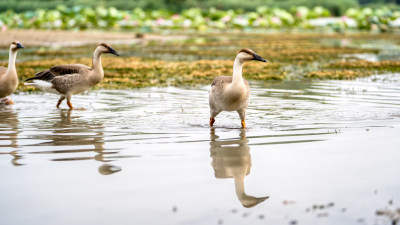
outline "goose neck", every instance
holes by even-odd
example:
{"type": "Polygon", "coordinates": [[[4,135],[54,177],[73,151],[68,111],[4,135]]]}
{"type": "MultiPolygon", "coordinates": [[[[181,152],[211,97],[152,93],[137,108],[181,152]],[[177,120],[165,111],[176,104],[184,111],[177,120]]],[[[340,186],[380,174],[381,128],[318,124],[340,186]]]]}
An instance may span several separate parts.
{"type": "Polygon", "coordinates": [[[94,53],[92,64],[92,66],[93,70],[102,70],[101,58],[102,52],[98,49],[96,49],[94,53]]]}
{"type": "Polygon", "coordinates": [[[242,83],[243,81],[242,74],[243,62],[237,57],[234,62],[233,69],[233,76],[232,83],[235,84],[242,83]]]}
{"type": "Polygon", "coordinates": [[[245,176],[241,174],[239,175],[234,175],[235,189],[236,194],[240,201],[241,200],[246,196],[245,192],[244,181],[245,176]]]}
{"type": "Polygon", "coordinates": [[[16,71],[15,63],[16,61],[17,51],[10,48],[9,55],[8,71],[8,72],[15,71],[16,71]]]}

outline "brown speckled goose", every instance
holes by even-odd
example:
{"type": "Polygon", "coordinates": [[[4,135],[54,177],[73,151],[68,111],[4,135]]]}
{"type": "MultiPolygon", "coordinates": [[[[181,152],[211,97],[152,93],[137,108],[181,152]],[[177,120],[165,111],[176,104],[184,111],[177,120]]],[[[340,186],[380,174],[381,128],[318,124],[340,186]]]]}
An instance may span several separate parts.
{"type": "Polygon", "coordinates": [[[65,97],[67,100],[67,104],[71,110],[73,107],[70,101],[72,95],[84,92],[94,86],[102,80],[104,76],[104,73],[101,62],[101,55],[104,53],[110,53],[119,56],[119,54],[108,44],[102,43],[95,49],[93,59],[92,68],[81,64],[71,64],[55,66],[47,70],[37,73],[34,77],[27,79],[25,85],[31,85],[41,89],[44,91],[61,95],[57,104],[57,109],[65,97]]]}
{"type": "Polygon", "coordinates": [[[221,111],[238,111],[241,121],[242,127],[245,128],[245,122],[246,110],[249,102],[249,98],[250,88],[248,83],[242,76],[242,68],[244,63],[251,60],[255,60],[265,62],[267,61],[258,55],[253,51],[249,49],[241,49],[238,54],[234,62],[233,69],[233,76],[221,76],[214,79],[211,85],[211,89],[209,93],[210,117],[210,126],[214,126],[215,118],[221,111]]]}
{"type": "MultiPolygon", "coordinates": [[[[9,59],[8,68],[2,67],[0,67],[0,99],[8,96],[12,94],[16,89],[18,85],[18,78],[15,65],[16,57],[18,49],[23,48],[25,48],[17,41],[15,41],[11,43],[9,51],[9,59]]],[[[5,99],[1,101],[2,102],[4,101],[5,104],[13,104],[12,100],[10,99],[5,99]]]]}

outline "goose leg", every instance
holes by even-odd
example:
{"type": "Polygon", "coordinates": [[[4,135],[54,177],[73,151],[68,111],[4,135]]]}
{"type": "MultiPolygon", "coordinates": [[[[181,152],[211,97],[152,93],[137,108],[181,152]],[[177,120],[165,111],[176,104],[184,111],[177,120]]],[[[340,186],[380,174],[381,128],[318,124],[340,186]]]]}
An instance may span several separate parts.
{"type": "Polygon", "coordinates": [[[14,103],[11,99],[10,97],[3,97],[5,98],[0,98],[0,104],[11,105],[15,104],[14,103]]]}
{"type": "Polygon", "coordinates": [[[14,105],[14,103],[10,97],[8,100],[8,102],[6,102],[6,105],[14,105]]]}
{"type": "Polygon", "coordinates": [[[245,128],[246,127],[245,120],[246,113],[246,109],[241,109],[237,111],[240,117],[241,121],[242,128],[245,128]]]}
{"type": "Polygon", "coordinates": [[[65,96],[61,96],[59,99],[57,104],[56,106],[58,109],[60,105],[65,98],[65,96]]]}
{"type": "Polygon", "coordinates": [[[71,100],[71,96],[67,96],[67,104],[72,111],[73,109],[73,107],[70,101],[71,100]]]}
{"type": "Polygon", "coordinates": [[[211,108],[210,110],[210,115],[211,113],[210,120],[210,126],[212,127],[215,121],[215,119],[214,119],[220,112],[212,110],[211,108]]]}
{"type": "Polygon", "coordinates": [[[212,117],[210,117],[210,126],[214,126],[213,125],[215,121],[216,120],[212,117]]]}

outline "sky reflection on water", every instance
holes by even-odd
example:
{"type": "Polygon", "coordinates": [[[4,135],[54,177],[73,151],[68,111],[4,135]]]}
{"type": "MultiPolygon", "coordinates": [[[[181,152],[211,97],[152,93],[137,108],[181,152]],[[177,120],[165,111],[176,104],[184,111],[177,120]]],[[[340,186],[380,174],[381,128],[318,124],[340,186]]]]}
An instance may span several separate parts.
{"type": "Polygon", "coordinates": [[[94,91],[75,96],[75,103],[79,110],[56,109],[53,104],[57,96],[45,94],[20,94],[13,97],[15,105],[0,108],[0,168],[2,200],[0,204],[1,224],[157,224],[161,223],[176,224],[287,224],[295,221],[306,224],[388,224],[386,219],[375,215],[375,210],[387,207],[400,207],[400,182],[397,178],[400,167],[398,147],[400,143],[400,77],[396,74],[346,81],[322,81],[310,83],[292,82],[276,84],[253,83],[246,130],[240,129],[240,121],[236,113],[222,113],[216,118],[215,129],[208,128],[208,87],[192,88],[153,88],[136,90],[94,91]]]}

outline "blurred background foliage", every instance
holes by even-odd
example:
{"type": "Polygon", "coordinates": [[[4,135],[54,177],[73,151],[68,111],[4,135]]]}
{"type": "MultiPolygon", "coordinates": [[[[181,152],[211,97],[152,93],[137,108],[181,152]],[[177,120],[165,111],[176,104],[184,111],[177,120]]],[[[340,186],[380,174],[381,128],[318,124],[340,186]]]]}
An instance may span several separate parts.
{"type": "Polygon", "coordinates": [[[279,8],[287,10],[294,6],[304,6],[310,8],[317,6],[323,7],[329,10],[333,16],[338,16],[343,15],[348,8],[367,7],[379,7],[386,6],[390,8],[397,8],[400,3],[400,0],[335,0],[331,1],[323,0],[253,0],[249,1],[237,0],[128,0],[130,1],[122,0],[0,0],[0,12],[3,11],[12,10],[16,12],[20,12],[32,10],[40,8],[43,9],[54,9],[59,5],[64,5],[68,7],[79,6],[86,6],[95,7],[99,6],[108,7],[114,7],[121,10],[131,10],[135,8],[141,8],[145,10],[153,10],[164,9],[176,12],[178,13],[189,8],[199,8],[204,10],[213,7],[220,10],[239,9],[246,11],[253,11],[260,6],[266,6],[272,8],[279,8]]]}
{"type": "Polygon", "coordinates": [[[398,4],[400,0],[340,0],[329,1],[321,0],[254,0],[250,1],[236,0],[133,0],[129,1],[115,0],[70,0],[60,1],[40,0],[18,1],[0,0],[0,27],[3,31],[9,28],[23,28],[76,30],[95,29],[122,29],[136,30],[142,32],[150,32],[160,30],[190,30],[207,31],[231,29],[246,29],[250,30],[259,29],[312,29],[317,27],[330,29],[336,32],[341,32],[348,29],[361,30],[371,30],[383,32],[389,31],[400,27],[400,8],[398,4]]]}

